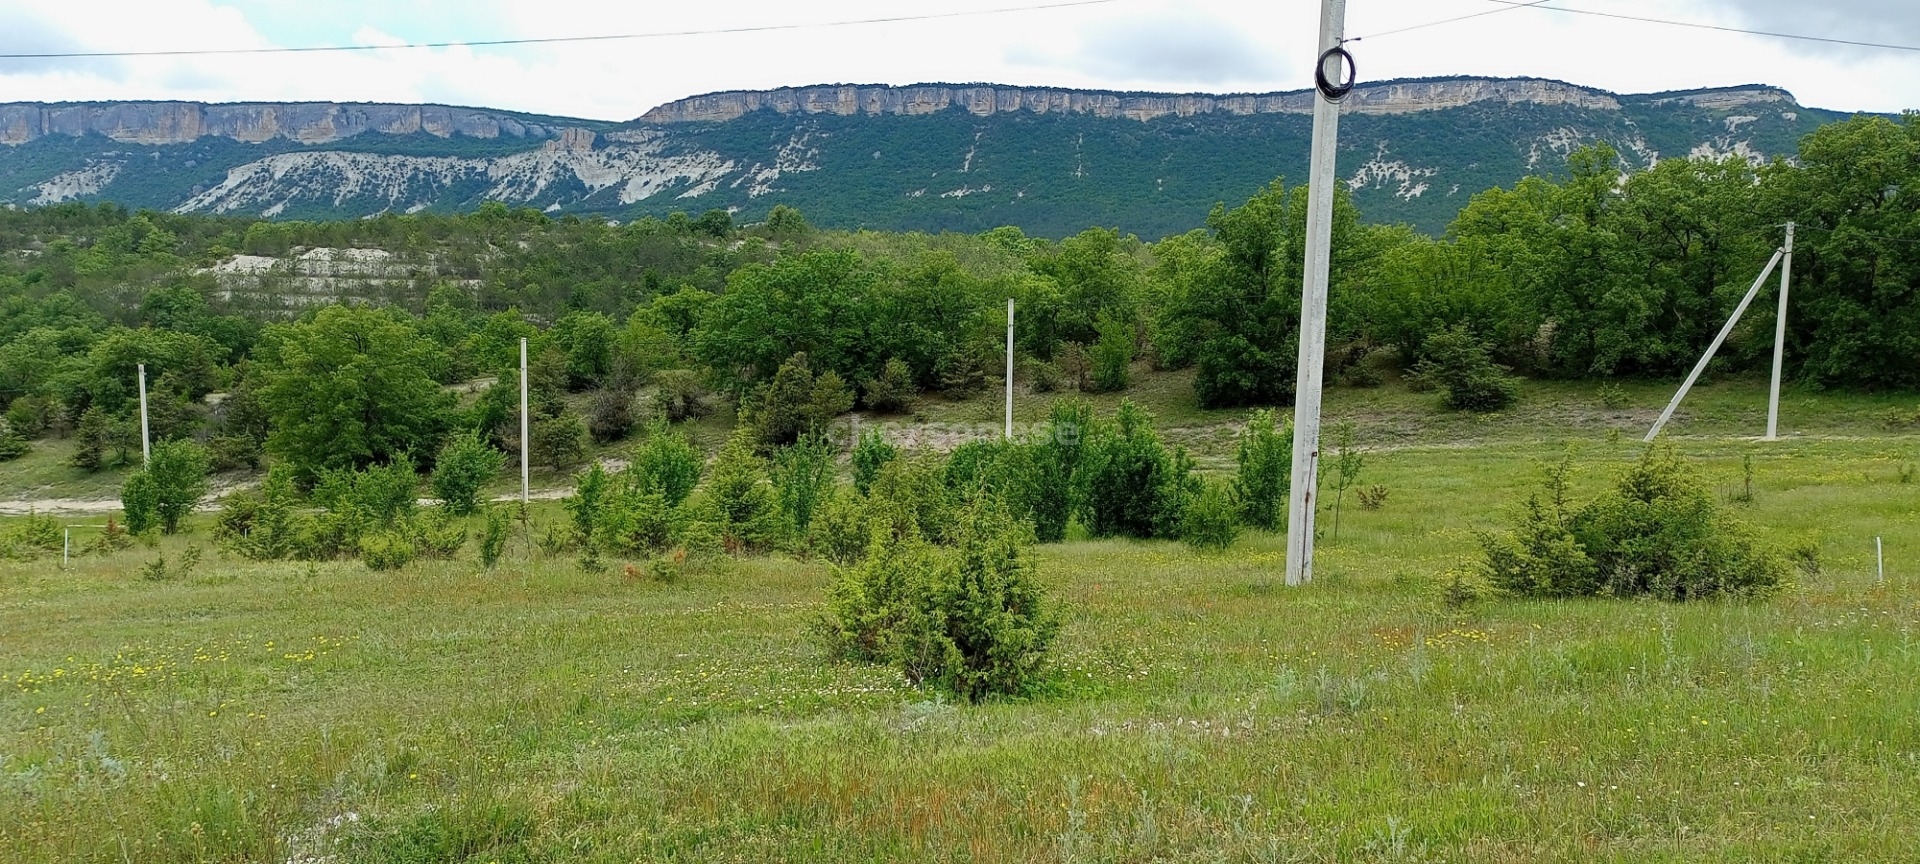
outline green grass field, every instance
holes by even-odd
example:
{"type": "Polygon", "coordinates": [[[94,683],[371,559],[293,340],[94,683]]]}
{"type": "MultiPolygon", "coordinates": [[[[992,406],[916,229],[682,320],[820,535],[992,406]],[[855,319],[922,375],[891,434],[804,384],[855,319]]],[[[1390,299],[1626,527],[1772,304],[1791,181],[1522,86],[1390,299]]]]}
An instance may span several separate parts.
{"type": "MultiPolygon", "coordinates": [[[[518,552],[493,573],[463,558],[379,574],[356,562],[257,565],[217,553],[203,516],[191,534],[106,556],[0,563],[0,856],[8,862],[1139,861],[1911,861],[1920,839],[1920,478],[1901,483],[1900,467],[1920,463],[1920,436],[1877,419],[1912,400],[1793,393],[1782,415],[1794,439],[1760,444],[1765,391],[1749,381],[1704,389],[1673,433],[1723,495],[1743,487],[1742,457],[1754,457],[1753,504],[1730,506],[1772,544],[1817,543],[1822,566],[1769,599],[1680,605],[1647,601],[1496,601],[1451,610],[1436,597],[1440,574],[1471,561],[1475,539],[1570,445],[1587,492],[1628,460],[1667,390],[1629,386],[1627,406],[1605,409],[1587,386],[1530,384],[1521,409],[1488,419],[1437,413],[1431,396],[1390,388],[1330,393],[1328,416],[1354,419],[1372,449],[1362,483],[1389,487],[1384,509],[1346,507],[1337,541],[1324,513],[1316,582],[1298,589],[1281,583],[1284,537],[1256,533],[1211,557],[1168,543],[1078,541],[1040,548],[1043,575],[1067,613],[1049,692],[1027,701],[955,706],[909,688],[890,669],[832,664],[807,632],[830,577],[825,564],[777,557],[736,560],[667,585],[518,552]],[[175,568],[188,546],[204,550],[191,573],[147,581],[140,569],[162,553],[175,568]],[[1874,536],[1885,539],[1887,580],[1874,575],[1874,536]]],[[[1235,415],[1192,409],[1174,376],[1151,376],[1139,389],[1168,432],[1220,463],[1235,415]]],[[[922,406],[922,422],[995,422],[996,398],[922,406]]],[[[1022,397],[1021,418],[1040,419],[1044,401],[1022,397]]]]}

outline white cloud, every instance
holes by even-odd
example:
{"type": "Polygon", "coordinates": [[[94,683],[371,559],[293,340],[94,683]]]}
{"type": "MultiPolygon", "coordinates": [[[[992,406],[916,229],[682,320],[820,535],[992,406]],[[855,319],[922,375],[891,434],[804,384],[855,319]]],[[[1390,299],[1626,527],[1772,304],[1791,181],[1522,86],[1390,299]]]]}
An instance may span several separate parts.
{"type": "MultiPolygon", "coordinates": [[[[629,119],[662,102],[715,90],[831,83],[999,82],[1011,84],[1188,91],[1293,89],[1308,86],[1319,2],[1252,3],[1227,0],[1123,0],[1107,5],[878,25],[539,46],[70,61],[16,61],[0,66],[0,101],[115,99],[430,101],[619,120],[629,119]]],[[[1775,40],[1523,9],[1354,43],[1362,80],[1465,74],[1550,77],[1626,93],[1762,82],[1786,87],[1810,106],[1889,112],[1920,105],[1920,54],[1882,51],[1832,52],[1775,40]]],[[[128,0],[116,3],[13,0],[0,13],[0,46],[12,51],[262,47],[273,43],[255,24],[277,0],[128,0]]],[[[610,3],[603,0],[488,0],[470,13],[507,38],[633,33],[813,22],[1004,7],[1008,0],[943,0],[933,3],[827,0],[803,4],[748,0],[727,4],[610,3]]],[[[1557,0],[1627,14],[1734,24],[1817,28],[1822,35],[1920,31],[1920,14],[1908,0],[1833,1],[1799,20],[1778,11],[1803,4],[1761,0],[1557,0]]],[[[1349,5],[1348,34],[1363,36],[1422,22],[1489,10],[1489,0],[1370,0],[1349,5]]],[[[327,21],[360,45],[437,40],[466,22],[434,23],[442,3],[376,26],[366,21],[327,21]]],[[[302,15],[360,14],[328,5],[302,15]]]]}

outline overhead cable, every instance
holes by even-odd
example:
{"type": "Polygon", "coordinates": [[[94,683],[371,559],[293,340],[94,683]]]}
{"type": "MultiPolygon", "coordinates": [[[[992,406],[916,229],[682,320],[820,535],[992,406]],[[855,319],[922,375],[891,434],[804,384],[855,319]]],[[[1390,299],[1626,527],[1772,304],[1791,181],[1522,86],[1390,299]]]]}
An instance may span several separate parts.
{"type": "Polygon", "coordinates": [[[1063,2],[1000,8],[819,22],[759,25],[691,30],[621,34],[426,42],[380,45],[371,44],[248,48],[139,50],[24,53],[0,53],[0,59],[60,59],[273,54],[345,52],[466,47],[487,47],[632,40],[825,28],[959,18],[1113,4],[1124,0],[1067,0],[1063,2]]]}

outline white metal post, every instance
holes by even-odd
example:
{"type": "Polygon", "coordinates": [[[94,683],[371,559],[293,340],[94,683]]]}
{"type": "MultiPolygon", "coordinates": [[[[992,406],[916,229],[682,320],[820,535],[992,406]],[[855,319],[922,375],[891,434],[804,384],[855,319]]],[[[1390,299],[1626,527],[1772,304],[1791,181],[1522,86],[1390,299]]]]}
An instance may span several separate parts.
{"type": "Polygon", "coordinates": [[[1702,373],[1774,269],[1782,259],[1783,251],[1777,250],[1729,318],[1643,440],[1650,443],[1666,424],[1691,387],[1702,373]]]}
{"type": "MultiPolygon", "coordinates": [[[[1299,337],[1294,439],[1285,580],[1292,587],[1311,580],[1326,315],[1339,103],[1316,92],[1311,149],[1304,280],[1299,337]]],[[[1343,42],[1345,0],[1323,0],[1318,56],[1326,63],[1326,53],[1343,42]]],[[[1321,70],[1331,80],[1339,80],[1347,72],[1343,69],[1321,70]]]]}
{"type": "Polygon", "coordinates": [[[1777,440],[1777,428],[1779,401],[1782,377],[1784,342],[1788,309],[1789,289],[1795,229],[1795,223],[1788,221],[1785,226],[1785,236],[1776,321],[1776,328],[1770,389],[1767,430],[1764,440],[1770,441],[1777,440]]]}
{"type": "Polygon", "coordinates": [[[144,367],[143,363],[137,365],[143,460],[143,469],[150,461],[150,449],[148,411],[144,367]]]}
{"type": "Polygon", "coordinates": [[[520,341],[520,431],[521,469],[523,490],[522,501],[524,505],[530,501],[529,471],[529,417],[527,339],[523,337],[520,341]]]}
{"type": "Polygon", "coordinates": [[[1013,436],[1014,361],[1014,320],[1015,300],[1010,297],[1007,302],[1007,324],[1005,398],[1005,438],[1011,440],[1013,436]]]}
{"type": "Polygon", "coordinates": [[[64,527],[62,569],[69,567],[70,557],[71,533],[71,526],[64,527]]]}

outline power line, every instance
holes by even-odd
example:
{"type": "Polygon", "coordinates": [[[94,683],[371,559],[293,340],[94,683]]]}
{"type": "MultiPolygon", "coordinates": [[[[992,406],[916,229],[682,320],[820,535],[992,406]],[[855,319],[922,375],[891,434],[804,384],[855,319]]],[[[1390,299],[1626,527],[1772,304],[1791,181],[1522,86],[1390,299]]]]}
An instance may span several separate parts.
{"type": "Polygon", "coordinates": [[[1757,30],[1694,22],[1655,18],[1556,6],[1543,5],[1543,0],[1524,2],[1520,0],[1488,0],[1512,8],[1529,8],[1631,21],[1785,39],[1894,50],[1920,52],[1920,46],[1914,46],[1872,42],[1789,33],[1757,30]]]}
{"type": "Polygon", "coordinates": [[[1848,237],[1864,237],[1889,242],[1920,245],[1920,239],[1895,237],[1873,233],[1846,226],[1831,228],[1796,222],[1796,227],[1805,230],[1821,231],[1830,234],[1844,234],[1848,237]]]}
{"type": "Polygon", "coordinates": [[[1549,1],[1547,0],[1530,0],[1501,8],[1418,24],[1359,37],[1346,38],[1342,42],[1355,42],[1408,32],[1511,11],[1515,9],[1532,7],[1549,1]]]}
{"type": "Polygon", "coordinates": [[[833,21],[626,34],[407,43],[390,45],[344,45],[289,47],[30,53],[0,53],[0,59],[59,59],[314,53],[469,47],[485,47],[631,40],[827,28],[959,18],[1112,4],[1124,0],[1069,0],[1062,2],[990,9],[833,21]]]}

